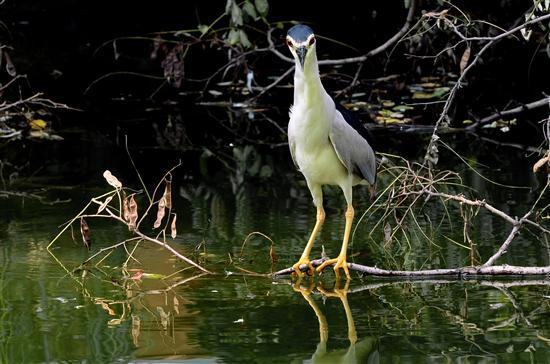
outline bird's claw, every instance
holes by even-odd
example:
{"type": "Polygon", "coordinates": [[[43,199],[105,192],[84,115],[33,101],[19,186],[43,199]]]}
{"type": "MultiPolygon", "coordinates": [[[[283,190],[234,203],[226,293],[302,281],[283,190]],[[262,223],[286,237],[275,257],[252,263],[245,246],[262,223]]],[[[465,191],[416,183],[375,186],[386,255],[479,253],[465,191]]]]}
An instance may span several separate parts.
{"type": "Polygon", "coordinates": [[[316,270],[320,274],[327,266],[332,265],[337,279],[339,279],[340,275],[339,269],[343,269],[346,276],[346,279],[351,279],[349,271],[347,264],[346,257],[339,256],[338,258],[329,259],[322,263],[316,270]]]}
{"type": "Polygon", "coordinates": [[[292,267],[294,270],[293,275],[302,276],[303,276],[305,272],[308,276],[312,276],[313,275],[315,271],[309,259],[305,258],[301,258],[298,262],[293,265],[292,267]],[[304,271],[302,271],[301,266],[306,264],[307,268],[304,273],[304,271]]]}

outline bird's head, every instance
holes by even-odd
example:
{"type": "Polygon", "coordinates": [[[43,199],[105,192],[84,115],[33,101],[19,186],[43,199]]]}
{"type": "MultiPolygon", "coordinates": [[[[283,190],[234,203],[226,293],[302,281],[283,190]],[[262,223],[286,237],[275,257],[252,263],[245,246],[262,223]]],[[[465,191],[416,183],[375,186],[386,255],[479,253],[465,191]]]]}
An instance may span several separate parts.
{"type": "Polygon", "coordinates": [[[307,58],[308,60],[315,52],[315,46],[316,40],[313,31],[308,25],[298,24],[289,29],[287,33],[286,42],[295,59],[300,65],[303,71],[307,58]]]}

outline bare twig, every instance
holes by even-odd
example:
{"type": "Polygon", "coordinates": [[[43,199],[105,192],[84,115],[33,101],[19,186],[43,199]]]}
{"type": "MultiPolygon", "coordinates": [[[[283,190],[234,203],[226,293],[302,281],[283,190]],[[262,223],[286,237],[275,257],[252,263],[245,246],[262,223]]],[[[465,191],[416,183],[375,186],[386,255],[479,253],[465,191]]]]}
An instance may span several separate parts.
{"type": "MultiPolygon", "coordinates": [[[[429,155],[435,142],[437,141],[437,132],[440,125],[447,117],[451,105],[454,100],[457,90],[462,87],[464,79],[469,72],[477,63],[486,50],[487,50],[498,41],[509,36],[518,31],[525,28],[528,25],[538,23],[550,18],[550,14],[549,14],[533,19],[513,28],[494,37],[475,37],[468,38],[464,36],[463,40],[473,41],[478,40],[488,40],[488,41],[475,56],[469,65],[465,67],[456,83],[450,91],[442,111],[438,119],[435,124],[431,139],[428,145],[425,158],[424,159],[424,164],[430,160],[429,155]]],[[[447,24],[451,23],[454,30],[456,26],[446,19],[445,16],[439,16],[438,19],[445,19],[447,24]]],[[[457,29],[456,32],[460,33],[457,29]]]]}
{"type": "Polygon", "coordinates": [[[508,247],[518,233],[523,223],[528,217],[531,213],[530,211],[524,215],[520,220],[515,220],[513,228],[508,237],[495,254],[493,254],[481,267],[488,267],[494,264],[495,261],[507,251],[508,247]]]}
{"type": "Polygon", "coordinates": [[[255,99],[259,97],[271,89],[276,86],[281,82],[294,71],[294,66],[292,66],[275,80],[270,84],[261,90],[262,91],[250,99],[255,99]]]}

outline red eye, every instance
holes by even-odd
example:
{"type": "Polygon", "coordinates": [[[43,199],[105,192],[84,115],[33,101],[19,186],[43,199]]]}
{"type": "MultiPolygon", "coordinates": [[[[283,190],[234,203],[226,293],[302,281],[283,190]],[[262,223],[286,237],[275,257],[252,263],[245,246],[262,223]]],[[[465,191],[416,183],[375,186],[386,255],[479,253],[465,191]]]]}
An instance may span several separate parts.
{"type": "Polygon", "coordinates": [[[290,40],[286,40],[286,43],[288,47],[292,47],[292,42],[290,40]]]}
{"type": "Polygon", "coordinates": [[[308,46],[312,46],[315,42],[315,38],[313,37],[311,37],[308,44],[310,45],[308,46]]]}

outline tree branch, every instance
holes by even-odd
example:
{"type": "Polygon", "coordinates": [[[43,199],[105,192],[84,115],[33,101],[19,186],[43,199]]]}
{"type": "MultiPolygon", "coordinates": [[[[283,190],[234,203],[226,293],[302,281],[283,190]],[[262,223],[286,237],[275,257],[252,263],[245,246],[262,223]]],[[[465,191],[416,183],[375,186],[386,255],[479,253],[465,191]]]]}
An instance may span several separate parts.
{"type": "MultiPolygon", "coordinates": [[[[400,30],[382,44],[361,56],[329,60],[331,59],[321,60],[317,63],[320,65],[336,65],[363,62],[372,57],[381,53],[400,40],[409,30],[413,21],[417,6],[418,0],[411,0],[405,23],[403,25],[400,30]]],[[[294,63],[294,59],[286,56],[276,49],[276,48],[271,37],[272,29],[270,29],[267,34],[267,38],[271,51],[278,57],[285,62],[294,63]]]]}
{"type": "MultiPolygon", "coordinates": [[[[499,40],[504,38],[524,28],[528,25],[538,23],[550,18],[550,14],[546,14],[546,15],[533,19],[513,28],[494,37],[488,39],[488,41],[475,56],[469,65],[465,67],[456,83],[450,91],[442,111],[438,119],[435,124],[431,139],[426,149],[425,164],[429,159],[429,155],[432,148],[437,139],[437,131],[442,121],[447,117],[450,107],[459,88],[461,88],[464,80],[466,76],[469,72],[477,63],[486,50],[487,50],[499,40]]],[[[438,19],[443,19],[448,23],[445,17],[439,16],[438,19]]],[[[471,39],[466,37],[465,40],[476,40],[476,38],[471,39]]],[[[484,36],[481,40],[487,40],[484,36]]]]}
{"type": "Polygon", "coordinates": [[[523,105],[510,109],[502,111],[497,112],[482,119],[466,128],[468,130],[476,129],[482,126],[490,123],[497,119],[521,113],[527,111],[535,109],[541,107],[550,105],[550,97],[545,97],[545,98],[523,105]]]}
{"type": "Polygon", "coordinates": [[[515,222],[512,230],[505,241],[497,251],[497,252],[490,257],[481,267],[488,267],[493,265],[495,261],[507,251],[508,247],[518,233],[523,223],[531,213],[530,211],[524,215],[520,220],[515,222]]]}

